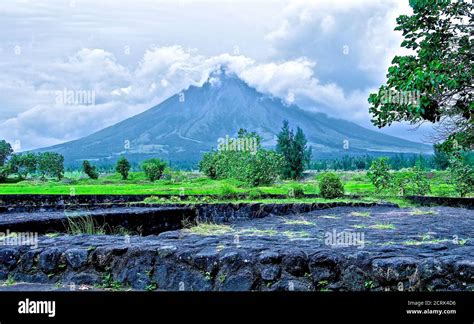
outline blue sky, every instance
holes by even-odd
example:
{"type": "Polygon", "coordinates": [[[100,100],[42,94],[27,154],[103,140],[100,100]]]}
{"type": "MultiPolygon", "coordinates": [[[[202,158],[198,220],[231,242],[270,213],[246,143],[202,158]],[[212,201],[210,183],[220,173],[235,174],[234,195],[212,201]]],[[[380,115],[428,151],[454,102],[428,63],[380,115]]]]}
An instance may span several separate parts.
{"type": "MultiPolygon", "coordinates": [[[[401,35],[393,31],[396,16],[412,12],[407,1],[398,0],[368,1],[333,0],[321,1],[241,1],[165,1],[131,0],[112,1],[80,0],[17,0],[1,2],[0,8],[0,137],[21,144],[22,149],[42,147],[79,138],[141,112],[189,86],[202,84],[212,70],[224,64],[252,86],[263,92],[284,98],[294,98],[294,102],[305,109],[324,112],[371,128],[367,98],[383,81],[393,55],[405,53],[400,49],[401,35]],[[82,102],[71,104],[58,101],[58,93],[65,91],[94,93],[94,103],[82,102]]],[[[429,125],[413,131],[413,126],[399,124],[381,131],[420,142],[429,131],[429,125]]]]}

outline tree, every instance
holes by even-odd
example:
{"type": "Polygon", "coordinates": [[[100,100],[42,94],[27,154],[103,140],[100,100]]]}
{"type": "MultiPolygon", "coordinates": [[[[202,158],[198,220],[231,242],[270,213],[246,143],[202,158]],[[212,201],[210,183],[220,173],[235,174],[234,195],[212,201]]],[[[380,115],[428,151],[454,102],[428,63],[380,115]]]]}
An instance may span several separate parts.
{"type": "Polygon", "coordinates": [[[89,178],[94,179],[98,179],[99,175],[99,174],[96,167],[91,165],[89,161],[88,160],[84,160],[83,163],[83,171],[89,178]]]}
{"type": "Polygon", "coordinates": [[[395,56],[388,71],[386,84],[381,86],[377,93],[371,94],[368,101],[371,105],[369,110],[373,117],[372,122],[379,127],[389,126],[392,122],[407,121],[415,125],[425,122],[435,123],[435,142],[444,141],[443,148],[448,151],[452,148],[454,143],[464,148],[472,148],[474,141],[474,124],[472,120],[474,105],[473,101],[474,93],[474,50],[474,38],[469,36],[472,29],[472,14],[474,6],[471,1],[410,0],[410,4],[413,9],[413,16],[402,15],[398,17],[396,30],[403,32],[404,40],[400,46],[414,51],[413,55],[395,56]],[[405,100],[410,96],[417,100],[405,100]]]}
{"type": "Polygon", "coordinates": [[[116,165],[116,171],[121,174],[123,180],[126,180],[128,177],[131,166],[129,162],[126,158],[122,156],[118,161],[116,165]]]}
{"type": "Polygon", "coordinates": [[[28,174],[32,174],[36,172],[38,161],[38,156],[33,153],[26,153],[22,154],[13,154],[8,163],[8,167],[11,173],[16,173],[20,179],[27,179],[28,174]]]}
{"type": "Polygon", "coordinates": [[[389,172],[390,168],[389,169],[388,158],[386,157],[381,157],[373,161],[370,168],[367,174],[369,178],[375,187],[377,193],[380,193],[384,189],[390,188],[392,178],[389,172]]]}
{"type": "Polygon", "coordinates": [[[305,166],[309,163],[311,156],[311,149],[307,147],[307,140],[301,128],[297,127],[296,136],[294,133],[289,127],[288,121],[284,120],[281,131],[277,136],[277,144],[276,151],[284,157],[284,162],[281,171],[283,178],[290,179],[298,179],[302,177],[305,166]]]}
{"type": "Polygon", "coordinates": [[[13,152],[13,150],[10,144],[4,140],[1,140],[0,143],[0,167],[4,166],[8,158],[13,152]]]}
{"type": "Polygon", "coordinates": [[[434,152],[433,161],[436,168],[440,170],[445,170],[449,165],[449,154],[445,152],[439,144],[436,144],[432,147],[434,148],[434,152]]]}
{"type": "Polygon", "coordinates": [[[41,175],[43,179],[48,175],[48,176],[57,178],[59,181],[63,177],[64,171],[64,158],[61,154],[53,152],[45,152],[39,154],[37,158],[37,165],[38,171],[41,175]]]}
{"type": "Polygon", "coordinates": [[[155,159],[149,159],[144,161],[141,166],[142,170],[144,171],[147,178],[152,182],[157,180],[161,178],[165,169],[167,165],[166,162],[163,161],[157,158],[153,158],[155,159]]]}
{"type": "Polygon", "coordinates": [[[465,197],[469,193],[474,191],[474,170],[470,164],[466,162],[465,158],[462,154],[458,152],[453,154],[450,160],[448,170],[450,174],[451,180],[453,183],[456,191],[461,197],[465,197]]]}

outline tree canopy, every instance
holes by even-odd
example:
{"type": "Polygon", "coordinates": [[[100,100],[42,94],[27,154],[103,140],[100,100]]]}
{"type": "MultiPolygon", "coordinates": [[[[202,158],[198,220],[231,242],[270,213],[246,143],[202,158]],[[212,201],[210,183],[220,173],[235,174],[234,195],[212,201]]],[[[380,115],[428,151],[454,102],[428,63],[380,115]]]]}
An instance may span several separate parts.
{"type": "Polygon", "coordinates": [[[473,27],[474,4],[470,1],[409,0],[413,11],[413,15],[402,15],[397,18],[397,31],[402,31],[404,39],[400,46],[412,50],[413,54],[404,56],[395,56],[388,71],[386,84],[382,85],[376,93],[371,94],[368,100],[371,106],[369,110],[373,117],[372,123],[380,128],[395,122],[406,121],[416,126],[424,122],[434,123],[434,142],[443,142],[445,150],[458,146],[462,149],[471,149],[474,142],[474,124],[472,120],[474,108],[473,100],[474,92],[474,63],[474,38],[470,37],[473,27]]]}

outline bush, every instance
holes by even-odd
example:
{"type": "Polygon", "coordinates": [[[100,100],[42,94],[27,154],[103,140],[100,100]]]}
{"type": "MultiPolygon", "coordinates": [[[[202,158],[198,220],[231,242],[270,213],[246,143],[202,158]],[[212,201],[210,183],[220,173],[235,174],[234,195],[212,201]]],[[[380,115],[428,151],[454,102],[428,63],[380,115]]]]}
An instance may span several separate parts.
{"type": "Polygon", "coordinates": [[[220,188],[220,195],[225,198],[230,199],[232,199],[237,198],[238,194],[237,190],[232,186],[228,184],[222,184],[220,188]]]}
{"type": "Polygon", "coordinates": [[[123,180],[126,180],[128,177],[131,166],[129,162],[125,157],[121,157],[117,162],[116,167],[116,171],[121,174],[123,180]]]}
{"type": "Polygon", "coordinates": [[[94,179],[98,179],[99,175],[95,166],[92,166],[89,161],[85,160],[84,162],[83,160],[83,171],[89,178],[94,179]]]}
{"type": "Polygon", "coordinates": [[[213,151],[204,154],[202,159],[199,163],[199,170],[204,174],[207,176],[212,179],[217,179],[218,175],[217,174],[216,166],[219,155],[217,152],[213,151]]]}
{"type": "Polygon", "coordinates": [[[474,191],[474,171],[471,165],[465,161],[465,158],[459,153],[455,153],[450,160],[450,164],[448,170],[451,176],[451,180],[455,187],[456,192],[461,196],[459,197],[465,197],[469,193],[474,191]]]}
{"type": "Polygon", "coordinates": [[[260,149],[254,154],[250,152],[234,151],[224,151],[218,152],[214,151],[205,154],[199,165],[200,171],[212,179],[235,179],[243,182],[251,186],[268,185],[273,183],[278,177],[278,171],[280,170],[283,159],[281,155],[269,150],[260,149]]]}
{"type": "Polygon", "coordinates": [[[251,186],[269,185],[275,182],[278,177],[279,170],[283,161],[280,155],[272,151],[260,149],[255,155],[248,155],[240,162],[243,164],[236,169],[242,172],[234,175],[237,180],[240,180],[251,186]]]}
{"type": "Polygon", "coordinates": [[[344,196],[344,187],[340,179],[336,174],[332,173],[327,173],[322,176],[320,181],[319,186],[320,193],[323,198],[330,199],[336,198],[344,196]]]}
{"type": "Polygon", "coordinates": [[[143,171],[144,171],[147,178],[152,182],[160,179],[161,178],[166,167],[166,163],[158,158],[157,158],[146,160],[142,163],[141,167],[143,171]]]}
{"type": "Polygon", "coordinates": [[[293,198],[300,198],[304,197],[304,191],[302,187],[300,186],[294,186],[290,188],[288,193],[288,197],[293,198]]]}
{"type": "Polygon", "coordinates": [[[429,180],[426,175],[420,167],[413,167],[408,174],[408,178],[403,179],[399,182],[399,186],[403,195],[418,195],[423,196],[431,192],[431,188],[430,185],[429,180]]]}
{"type": "Polygon", "coordinates": [[[248,199],[253,200],[260,199],[264,194],[259,188],[255,189],[249,190],[248,195],[247,193],[248,199]]]}
{"type": "Polygon", "coordinates": [[[367,174],[375,188],[376,192],[379,193],[383,190],[390,188],[391,184],[392,178],[389,172],[390,168],[388,162],[388,157],[382,157],[373,161],[369,170],[367,174]]]}

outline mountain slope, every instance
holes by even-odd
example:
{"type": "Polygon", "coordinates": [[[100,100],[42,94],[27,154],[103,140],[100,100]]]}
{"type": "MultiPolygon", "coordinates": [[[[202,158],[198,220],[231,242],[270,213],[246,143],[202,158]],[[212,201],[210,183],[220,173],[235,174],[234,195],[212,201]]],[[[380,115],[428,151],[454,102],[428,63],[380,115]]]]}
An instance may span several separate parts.
{"type": "Polygon", "coordinates": [[[144,112],[81,139],[42,149],[37,151],[54,151],[64,155],[68,165],[76,164],[85,159],[96,160],[104,163],[113,162],[121,155],[127,155],[133,162],[152,156],[157,156],[169,161],[195,163],[200,159],[202,153],[216,147],[218,138],[228,136],[233,137],[241,127],[259,133],[263,138],[263,145],[269,147],[275,146],[276,136],[282,125],[283,120],[287,119],[292,127],[300,126],[306,134],[309,143],[313,148],[313,157],[320,157],[330,155],[375,153],[375,152],[402,153],[429,153],[431,148],[425,145],[405,140],[363,128],[354,123],[329,117],[321,113],[314,113],[303,110],[294,105],[287,105],[279,99],[269,97],[248,86],[245,82],[235,76],[221,73],[218,77],[214,76],[201,87],[192,86],[181,95],[174,95],[158,105],[144,112]],[[343,144],[346,139],[349,144],[349,149],[343,149],[343,144]]]}

